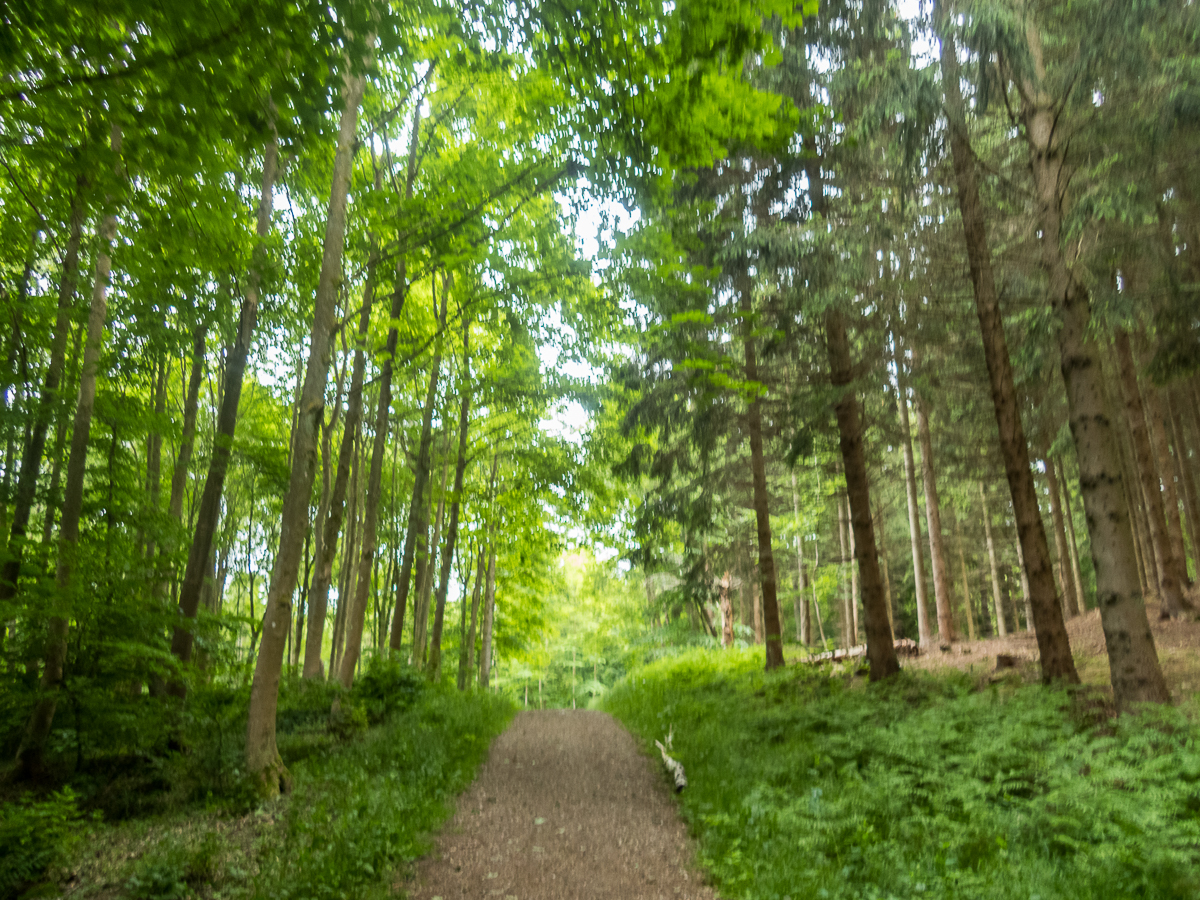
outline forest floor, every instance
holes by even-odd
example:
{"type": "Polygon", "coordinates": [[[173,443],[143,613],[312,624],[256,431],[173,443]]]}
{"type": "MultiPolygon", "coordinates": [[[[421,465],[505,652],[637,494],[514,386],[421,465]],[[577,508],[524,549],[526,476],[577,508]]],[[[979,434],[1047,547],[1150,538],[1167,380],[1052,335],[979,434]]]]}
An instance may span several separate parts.
{"type": "MultiPolygon", "coordinates": [[[[995,670],[999,654],[1014,657],[1020,670],[1031,680],[1037,677],[1038,650],[1034,634],[1027,630],[1006,636],[953,643],[949,651],[901,659],[903,668],[934,670],[949,668],[980,672],[995,670]]],[[[1158,604],[1148,602],[1147,611],[1160,662],[1173,700],[1177,701],[1200,691],[1200,621],[1160,619],[1158,604]]],[[[1111,691],[1109,667],[1099,611],[1094,609],[1067,620],[1066,625],[1077,669],[1084,684],[1111,691]]]]}
{"type": "Polygon", "coordinates": [[[664,780],[652,761],[640,754],[633,738],[617,721],[604,712],[559,709],[520,712],[509,729],[493,743],[488,760],[472,787],[460,797],[457,813],[438,838],[435,850],[417,865],[415,876],[401,886],[413,900],[452,900],[463,897],[509,900],[556,900],[714,898],[694,865],[695,854],[664,780]]]}

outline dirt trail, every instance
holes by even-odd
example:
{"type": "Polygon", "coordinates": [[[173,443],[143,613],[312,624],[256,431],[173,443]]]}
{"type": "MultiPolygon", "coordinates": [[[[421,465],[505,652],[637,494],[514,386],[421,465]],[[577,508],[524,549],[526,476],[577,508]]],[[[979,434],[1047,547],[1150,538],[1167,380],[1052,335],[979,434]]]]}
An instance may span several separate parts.
{"type": "Polygon", "coordinates": [[[459,799],[458,811],[437,840],[436,850],[418,864],[415,878],[402,886],[413,900],[476,898],[483,900],[687,900],[715,900],[712,890],[703,885],[693,863],[694,855],[663,778],[653,762],[640,755],[631,736],[611,716],[595,711],[550,710],[520,712],[511,727],[497,739],[476,783],[459,799]]]}

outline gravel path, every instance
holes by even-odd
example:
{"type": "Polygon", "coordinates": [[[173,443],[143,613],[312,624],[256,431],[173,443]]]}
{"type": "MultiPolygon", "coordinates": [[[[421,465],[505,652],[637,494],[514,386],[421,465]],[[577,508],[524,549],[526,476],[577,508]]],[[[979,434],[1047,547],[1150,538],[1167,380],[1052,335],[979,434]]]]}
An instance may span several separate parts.
{"type": "Polygon", "coordinates": [[[459,799],[458,812],[439,836],[435,851],[419,863],[414,879],[403,886],[414,900],[477,898],[484,900],[687,900],[715,900],[711,889],[705,887],[693,864],[694,854],[657,764],[640,755],[631,736],[611,716],[595,711],[547,710],[519,712],[511,727],[497,739],[476,783],[459,799]]]}

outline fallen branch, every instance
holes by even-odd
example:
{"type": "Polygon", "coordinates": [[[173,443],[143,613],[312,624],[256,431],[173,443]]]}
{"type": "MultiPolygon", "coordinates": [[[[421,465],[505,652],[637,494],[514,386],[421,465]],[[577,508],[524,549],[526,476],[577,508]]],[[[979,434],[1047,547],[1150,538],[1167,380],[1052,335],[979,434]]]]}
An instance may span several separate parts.
{"type": "Polygon", "coordinates": [[[659,749],[663,758],[664,764],[673,777],[675,785],[675,792],[680,793],[687,785],[687,780],[684,768],[681,763],[671,757],[662,743],[656,740],[655,743],[659,749]]]}
{"type": "MultiPolygon", "coordinates": [[[[859,645],[848,649],[838,649],[818,654],[802,659],[801,662],[812,664],[831,661],[835,662],[866,656],[866,645],[859,645]]],[[[915,657],[919,655],[919,646],[915,640],[905,638],[894,641],[894,645],[897,655],[915,657]]]]}

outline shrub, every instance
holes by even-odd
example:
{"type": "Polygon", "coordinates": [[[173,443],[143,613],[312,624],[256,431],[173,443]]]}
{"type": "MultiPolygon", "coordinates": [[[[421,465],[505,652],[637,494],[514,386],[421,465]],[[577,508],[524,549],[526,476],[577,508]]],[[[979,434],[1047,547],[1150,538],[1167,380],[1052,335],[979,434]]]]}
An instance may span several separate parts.
{"type": "Polygon", "coordinates": [[[28,798],[0,805],[0,900],[16,897],[28,886],[42,879],[50,867],[62,861],[74,841],[83,816],[78,809],[75,794],[68,788],[41,801],[28,798]]]}
{"type": "Polygon", "coordinates": [[[1200,895],[1200,732],[1177,709],[1151,709],[1115,720],[1100,719],[1068,691],[1008,683],[980,687],[965,675],[909,675],[873,686],[808,667],[765,675],[760,652],[694,651],[638,669],[606,695],[604,705],[648,741],[674,729],[674,755],[687,767],[690,787],[681,797],[683,814],[698,836],[702,860],[725,896],[744,898],[1027,898],[1084,900],[1116,897],[1171,898],[1200,895]]]}

